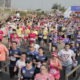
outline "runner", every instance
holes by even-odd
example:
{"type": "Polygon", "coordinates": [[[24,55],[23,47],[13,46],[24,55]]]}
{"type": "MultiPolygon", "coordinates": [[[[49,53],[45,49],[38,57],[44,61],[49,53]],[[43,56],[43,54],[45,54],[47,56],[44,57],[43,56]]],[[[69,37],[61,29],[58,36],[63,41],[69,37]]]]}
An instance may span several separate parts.
{"type": "Polygon", "coordinates": [[[5,60],[8,60],[9,56],[9,52],[6,46],[2,43],[2,39],[0,39],[0,72],[2,72],[2,69],[5,65],[2,64],[7,61],[5,60]]]}

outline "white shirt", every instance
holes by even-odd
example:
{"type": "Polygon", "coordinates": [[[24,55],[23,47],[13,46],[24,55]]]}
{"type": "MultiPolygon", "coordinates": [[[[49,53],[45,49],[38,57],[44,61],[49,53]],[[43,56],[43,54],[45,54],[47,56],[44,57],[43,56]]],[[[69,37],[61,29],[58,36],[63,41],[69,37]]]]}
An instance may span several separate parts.
{"type": "Polygon", "coordinates": [[[40,47],[38,44],[37,44],[36,43],[34,47],[37,52],[40,47]]]}
{"type": "Polygon", "coordinates": [[[16,66],[19,68],[23,68],[22,67],[26,66],[26,65],[25,61],[19,60],[16,62],[16,66]]]}
{"type": "Polygon", "coordinates": [[[20,18],[20,13],[18,13],[17,12],[16,17],[20,18]]]}
{"type": "Polygon", "coordinates": [[[63,66],[67,66],[73,63],[72,57],[76,55],[74,53],[70,48],[67,52],[65,49],[62,49],[58,54],[61,58],[63,60],[62,63],[63,66]]]}

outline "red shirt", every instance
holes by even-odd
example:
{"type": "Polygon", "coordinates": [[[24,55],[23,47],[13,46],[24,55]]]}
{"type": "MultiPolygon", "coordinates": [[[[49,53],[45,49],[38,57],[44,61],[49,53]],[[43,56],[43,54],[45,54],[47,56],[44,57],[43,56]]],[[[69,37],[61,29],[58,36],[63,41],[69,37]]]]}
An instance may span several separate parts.
{"type": "Polygon", "coordinates": [[[10,35],[10,39],[13,41],[15,41],[15,39],[19,39],[18,35],[13,33],[10,35]]]}
{"type": "Polygon", "coordinates": [[[31,26],[28,26],[28,29],[31,29],[31,26]]]}
{"type": "Polygon", "coordinates": [[[35,41],[37,35],[34,33],[30,33],[28,37],[30,41],[35,41]]]}

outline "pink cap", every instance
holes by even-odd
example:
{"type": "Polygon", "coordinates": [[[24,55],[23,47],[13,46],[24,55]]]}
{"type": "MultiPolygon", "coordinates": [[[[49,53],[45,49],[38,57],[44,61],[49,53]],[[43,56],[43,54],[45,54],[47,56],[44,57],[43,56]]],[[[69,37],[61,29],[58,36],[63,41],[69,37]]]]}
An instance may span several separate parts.
{"type": "Polygon", "coordinates": [[[52,56],[57,57],[58,57],[57,53],[55,51],[54,53],[53,51],[52,56]]]}

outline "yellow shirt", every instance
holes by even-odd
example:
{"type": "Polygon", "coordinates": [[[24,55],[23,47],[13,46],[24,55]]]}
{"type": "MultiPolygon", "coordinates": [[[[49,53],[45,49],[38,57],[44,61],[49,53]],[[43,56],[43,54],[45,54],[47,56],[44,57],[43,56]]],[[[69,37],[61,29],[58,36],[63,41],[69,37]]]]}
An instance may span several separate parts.
{"type": "Polygon", "coordinates": [[[30,32],[30,30],[29,29],[25,29],[25,33],[27,36],[30,32]]]}
{"type": "Polygon", "coordinates": [[[37,32],[36,30],[32,32],[35,33],[37,35],[38,35],[38,31],[37,32]]]}
{"type": "Polygon", "coordinates": [[[16,31],[19,37],[22,37],[22,28],[18,28],[20,29],[16,29],[16,31]]]}
{"type": "Polygon", "coordinates": [[[48,31],[46,30],[44,30],[43,33],[44,36],[43,39],[47,39],[48,31]]]}

